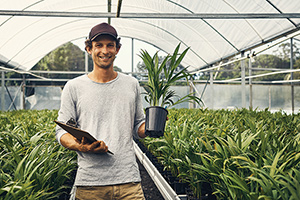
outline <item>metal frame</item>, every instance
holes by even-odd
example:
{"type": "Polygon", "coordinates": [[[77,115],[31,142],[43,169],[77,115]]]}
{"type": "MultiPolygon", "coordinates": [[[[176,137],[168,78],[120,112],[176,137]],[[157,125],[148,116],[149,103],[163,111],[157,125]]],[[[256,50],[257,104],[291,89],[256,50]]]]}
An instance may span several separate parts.
{"type": "Polygon", "coordinates": [[[300,13],[237,13],[239,14],[231,13],[193,13],[189,14],[185,13],[125,13],[119,14],[121,13],[105,12],[69,12],[47,11],[27,11],[21,10],[23,11],[17,10],[0,10],[0,15],[19,16],[45,17],[64,17],[87,18],[113,18],[117,17],[120,18],[151,19],[283,19],[296,18],[300,18],[300,13]]]}
{"type": "MultiPolygon", "coordinates": [[[[225,59],[231,58],[235,56],[239,53],[249,51],[262,45],[273,41],[285,36],[293,33],[299,30],[299,28],[290,18],[300,18],[300,13],[283,13],[270,2],[266,1],[273,6],[279,13],[194,13],[190,10],[181,5],[169,0],[168,1],[184,9],[190,13],[121,13],[121,7],[123,1],[119,0],[117,13],[111,13],[111,0],[108,0],[108,12],[92,12],[94,13],[86,12],[67,12],[45,11],[5,10],[0,10],[0,15],[19,16],[30,16],[34,17],[38,16],[43,17],[64,17],[87,18],[108,18],[109,24],[111,18],[129,18],[134,20],[141,19],[175,19],[200,19],[214,30],[221,37],[230,45],[237,51],[233,54],[227,55],[210,63],[205,60],[198,54],[191,49],[191,51],[206,64],[192,71],[195,72],[201,69],[206,68],[212,65],[225,59]],[[239,49],[236,47],[223,35],[209,23],[204,19],[245,19],[243,20],[252,19],[287,19],[296,27],[292,30],[290,30],[275,36],[267,40],[263,40],[257,44],[247,48],[243,49],[239,49]]],[[[154,27],[159,28],[174,37],[171,33],[166,30],[156,26],[154,27]]],[[[12,18],[8,18],[4,23],[5,23],[12,18]]],[[[175,38],[180,41],[183,42],[180,38],[175,38]]],[[[31,7],[32,5],[28,6],[31,7]]]]}

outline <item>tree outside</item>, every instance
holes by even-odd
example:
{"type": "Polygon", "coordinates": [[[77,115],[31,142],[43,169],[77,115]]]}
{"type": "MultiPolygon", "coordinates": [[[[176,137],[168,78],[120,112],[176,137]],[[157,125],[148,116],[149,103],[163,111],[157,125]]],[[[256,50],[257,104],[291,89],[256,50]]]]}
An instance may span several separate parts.
{"type": "MultiPolygon", "coordinates": [[[[251,64],[252,69],[252,75],[256,75],[274,72],[273,68],[274,69],[286,69],[286,70],[290,69],[290,43],[281,43],[278,47],[272,54],[262,54],[255,57],[251,64]]],[[[224,66],[226,67],[221,67],[221,70],[215,70],[214,75],[217,73],[215,80],[225,80],[237,78],[241,78],[241,62],[235,62],[224,66]]],[[[258,81],[264,81],[287,80],[291,80],[291,73],[283,73],[281,74],[277,74],[266,76],[254,78],[253,80],[258,81]]],[[[298,44],[294,42],[293,49],[293,69],[300,69],[300,49],[298,44]]],[[[207,73],[198,74],[198,80],[207,80],[209,77],[209,72],[205,72],[207,73]]],[[[249,59],[245,59],[246,71],[246,76],[249,75],[249,59]]],[[[300,72],[293,72],[293,79],[300,79],[300,72]]],[[[233,61],[233,58],[228,60],[224,60],[223,63],[233,61]]],[[[218,66],[218,62],[215,66],[218,66]]]]}

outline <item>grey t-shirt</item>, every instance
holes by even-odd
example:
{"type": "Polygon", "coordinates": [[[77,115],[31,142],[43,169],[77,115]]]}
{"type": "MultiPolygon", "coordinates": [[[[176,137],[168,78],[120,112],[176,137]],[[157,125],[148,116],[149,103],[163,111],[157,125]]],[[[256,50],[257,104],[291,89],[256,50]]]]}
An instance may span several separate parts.
{"type": "MultiPolygon", "coordinates": [[[[118,72],[118,76],[112,81],[105,83],[101,83],[93,82],[87,75],[83,75],[67,82],[62,92],[61,105],[59,112],[58,121],[67,122],[70,118],[74,118],[78,123],[80,128],[87,131],[91,134],[98,140],[103,140],[114,155],[108,154],[97,154],[77,152],[78,156],[78,168],[75,183],[76,186],[96,186],[120,184],[124,183],[140,181],[140,176],[133,146],[133,136],[138,137],[137,131],[139,127],[144,121],[144,113],[141,100],[139,81],[132,77],[118,72]]],[[[57,125],[56,130],[56,137],[59,143],[62,135],[67,133],[57,125]]]]}

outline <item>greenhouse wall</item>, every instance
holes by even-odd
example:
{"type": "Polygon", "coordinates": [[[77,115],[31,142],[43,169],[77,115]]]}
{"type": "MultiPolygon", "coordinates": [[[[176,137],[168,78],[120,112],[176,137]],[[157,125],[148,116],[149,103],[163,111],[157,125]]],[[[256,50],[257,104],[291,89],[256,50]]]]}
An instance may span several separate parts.
{"type": "MultiPolygon", "coordinates": [[[[34,94],[25,98],[26,105],[25,108],[28,109],[40,110],[45,109],[59,109],[60,105],[61,91],[62,91],[61,87],[35,87],[34,90],[34,94]]],[[[5,97],[4,110],[6,110],[23,109],[23,94],[22,89],[21,87],[17,87],[11,86],[12,87],[7,87],[7,88],[9,92],[5,91],[5,97]]],[[[1,104],[2,106],[2,101],[1,104]]]]}
{"type": "MultiPolygon", "coordinates": [[[[272,111],[277,111],[282,110],[288,113],[292,113],[292,99],[291,86],[285,85],[252,85],[252,105],[253,109],[259,109],[259,110],[267,108],[272,111]]],[[[225,109],[242,108],[242,85],[215,84],[213,85],[208,85],[204,93],[202,98],[204,102],[206,107],[213,109],[225,109]]],[[[300,106],[300,86],[294,86],[294,112],[299,112],[300,106]]],[[[250,86],[246,85],[245,95],[246,97],[246,108],[249,108],[250,104],[250,86]]],[[[196,85],[197,90],[201,95],[202,91],[203,93],[204,85],[196,85]]]]}
{"type": "MultiPolygon", "coordinates": [[[[197,84],[196,87],[197,91],[195,91],[198,96],[202,95],[202,99],[206,107],[210,109],[227,109],[242,108],[242,85],[218,84],[208,85],[205,88],[205,84],[197,84]]],[[[277,111],[281,110],[291,114],[292,110],[292,103],[291,86],[283,85],[252,85],[252,105],[254,109],[264,109],[268,108],[272,111],[277,111]]],[[[33,109],[37,110],[46,109],[59,109],[60,105],[60,99],[62,88],[60,87],[35,87],[34,94],[30,96],[25,97],[26,109],[33,109]]],[[[23,95],[21,87],[7,87],[10,94],[5,90],[4,110],[23,109],[23,95]]],[[[299,112],[300,106],[300,86],[294,86],[294,112],[299,112]]],[[[182,97],[188,94],[190,90],[190,86],[174,86],[170,88],[175,90],[178,95],[182,97]]],[[[246,90],[245,94],[246,98],[246,108],[249,108],[250,104],[249,98],[250,96],[250,89],[249,85],[246,85],[246,90]]],[[[174,108],[188,108],[192,106],[187,102],[174,106],[174,108]]],[[[147,107],[148,105],[144,98],[144,94],[142,94],[143,107],[147,107]]],[[[141,88],[141,92],[143,93],[145,89],[141,88]]],[[[197,108],[200,106],[194,106],[197,108]]]]}

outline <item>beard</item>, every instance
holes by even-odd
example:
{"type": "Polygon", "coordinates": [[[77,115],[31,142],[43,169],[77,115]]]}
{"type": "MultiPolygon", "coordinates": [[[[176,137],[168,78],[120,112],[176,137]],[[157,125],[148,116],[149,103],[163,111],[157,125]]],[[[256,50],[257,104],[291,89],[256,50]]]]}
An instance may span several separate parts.
{"type": "Polygon", "coordinates": [[[112,65],[113,64],[106,64],[108,65],[101,64],[103,65],[98,65],[99,68],[106,69],[110,68],[112,65]]]}
{"type": "Polygon", "coordinates": [[[100,59],[99,61],[98,58],[95,62],[96,66],[100,67],[98,68],[106,69],[110,69],[108,68],[113,67],[114,59],[115,61],[116,56],[113,57],[109,59],[111,60],[108,62],[104,62],[100,59]]]}

